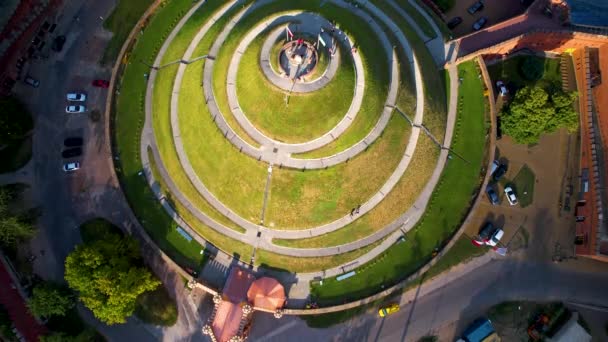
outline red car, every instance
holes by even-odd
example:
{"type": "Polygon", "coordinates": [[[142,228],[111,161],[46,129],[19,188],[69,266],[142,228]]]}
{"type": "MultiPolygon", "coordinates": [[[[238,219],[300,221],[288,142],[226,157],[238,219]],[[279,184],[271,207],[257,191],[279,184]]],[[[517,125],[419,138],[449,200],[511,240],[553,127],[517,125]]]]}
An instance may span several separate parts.
{"type": "Polygon", "coordinates": [[[109,87],[109,81],[105,80],[94,80],[92,83],[92,85],[96,87],[107,88],[109,87]]]}

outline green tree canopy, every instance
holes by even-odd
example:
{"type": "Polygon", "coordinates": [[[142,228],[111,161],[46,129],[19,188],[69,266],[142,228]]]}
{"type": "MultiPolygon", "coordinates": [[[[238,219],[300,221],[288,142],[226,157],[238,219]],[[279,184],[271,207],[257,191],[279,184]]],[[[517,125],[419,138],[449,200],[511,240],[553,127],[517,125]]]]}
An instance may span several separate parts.
{"type": "Polygon", "coordinates": [[[537,143],[542,133],[552,133],[563,126],[573,133],[578,127],[578,115],[573,106],[573,103],[577,97],[576,93],[565,93],[561,91],[557,91],[550,96],[543,88],[537,87],[524,87],[517,92],[515,97],[509,105],[503,109],[501,117],[501,128],[504,133],[512,137],[517,143],[524,144],[537,143]]]}
{"type": "Polygon", "coordinates": [[[123,323],[134,312],[137,297],[144,292],[154,290],[160,283],[141,263],[137,242],[131,238],[109,233],[104,239],[87,244],[80,245],[66,258],[65,267],[65,278],[71,288],[78,291],[80,300],[93,312],[96,317],[107,324],[123,323]]]}
{"type": "Polygon", "coordinates": [[[51,284],[47,283],[43,283],[34,287],[32,296],[28,302],[28,306],[31,313],[36,316],[39,317],[64,316],[74,305],[74,301],[72,295],[67,291],[51,284]]]}
{"type": "Polygon", "coordinates": [[[33,122],[31,116],[28,111],[22,103],[13,97],[0,97],[0,145],[6,144],[23,138],[33,127],[33,122]]]}
{"type": "Polygon", "coordinates": [[[531,81],[535,81],[539,80],[543,76],[544,70],[544,62],[543,58],[538,57],[534,56],[528,56],[520,63],[520,72],[524,78],[531,81]]]}
{"type": "Polygon", "coordinates": [[[8,207],[10,202],[14,199],[15,195],[5,187],[0,188],[0,245],[8,247],[14,247],[20,242],[31,238],[34,234],[34,225],[26,219],[28,217],[18,216],[11,213],[8,207]]]}
{"type": "Polygon", "coordinates": [[[40,336],[40,342],[88,342],[95,341],[99,340],[95,331],[91,329],[86,329],[74,337],[63,332],[55,332],[45,336],[40,336]]]}

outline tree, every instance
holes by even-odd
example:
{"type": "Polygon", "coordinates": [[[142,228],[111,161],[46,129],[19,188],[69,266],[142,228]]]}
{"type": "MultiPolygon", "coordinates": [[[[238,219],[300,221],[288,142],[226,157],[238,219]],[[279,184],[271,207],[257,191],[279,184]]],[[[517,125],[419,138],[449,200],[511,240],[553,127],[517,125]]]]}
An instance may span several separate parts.
{"type": "Polygon", "coordinates": [[[533,56],[528,56],[520,63],[520,72],[523,77],[528,80],[533,81],[537,81],[543,76],[544,72],[544,64],[543,59],[533,56]]]}
{"type": "Polygon", "coordinates": [[[501,128],[504,133],[512,137],[517,143],[524,144],[529,144],[538,142],[541,134],[553,132],[560,128],[565,127],[571,132],[575,131],[578,127],[578,115],[573,107],[573,103],[577,96],[577,93],[565,93],[561,91],[557,91],[550,96],[545,90],[539,87],[524,87],[518,91],[509,106],[503,108],[501,119],[501,128]]]}
{"type": "Polygon", "coordinates": [[[24,217],[13,215],[9,210],[8,206],[10,201],[13,200],[15,195],[5,188],[0,188],[0,245],[8,247],[14,247],[20,242],[28,239],[32,237],[34,233],[34,225],[24,217]]]}
{"type": "Polygon", "coordinates": [[[0,146],[6,144],[22,139],[33,127],[33,122],[31,116],[28,111],[22,103],[13,97],[2,97],[0,100],[0,146]]]}
{"type": "Polygon", "coordinates": [[[24,222],[17,217],[13,216],[6,217],[0,217],[0,244],[6,246],[16,246],[20,242],[26,240],[30,238],[34,235],[34,228],[31,224],[24,222]]]}
{"type": "Polygon", "coordinates": [[[77,246],[75,250],[66,258],[65,267],[65,278],[71,288],[79,292],[79,299],[93,312],[96,317],[107,324],[123,323],[134,312],[137,297],[145,292],[154,290],[160,283],[141,263],[137,242],[131,238],[121,236],[117,234],[108,234],[104,239],[77,246]]]}
{"type": "Polygon", "coordinates": [[[28,302],[28,306],[31,313],[36,316],[39,317],[64,316],[74,305],[74,301],[71,295],[66,291],[58,287],[48,283],[44,283],[35,287],[34,287],[32,296],[28,302]]]}
{"type": "Polygon", "coordinates": [[[40,336],[40,342],[89,342],[98,340],[97,335],[95,331],[91,329],[86,329],[75,336],[71,336],[63,332],[55,332],[45,336],[40,336]]]}

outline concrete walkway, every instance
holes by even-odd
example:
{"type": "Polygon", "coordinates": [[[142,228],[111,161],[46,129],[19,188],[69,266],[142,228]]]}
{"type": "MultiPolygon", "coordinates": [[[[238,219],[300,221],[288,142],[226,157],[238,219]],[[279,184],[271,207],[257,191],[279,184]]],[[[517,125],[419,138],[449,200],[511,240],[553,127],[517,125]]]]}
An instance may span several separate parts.
{"type": "MultiPolygon", "coordinates": [[[[328,84],[335,76],[340,65],[341,55],[339,47],[337,45],[334,55],[330,57],[326,69],[320,77],[309,81],[299,81],[294,83],[287,75],[280,75],[272,66],[271,60],[279,56],[270,56],[273,46],[285,35],[285,27],[281,26],[271,31],[261,48],[260,60],[259,60],[262,71],[268,80],[274,85],[282,90],[294,93],[306,93],[319,90],[328,84]]],[[[311,30],[312,27],[305,27],[300,24],[299,27],[300,32],[304,31],[313,37],[319,33],[321,28],[331,27],[330,23],[322,17],[308,13],[304,13],[308,16],[314,16],[318,24],[311,30]]],[[[325,49],[332,49],[333,40],[328,33],[323,33],[322,36],[327,45],[325,49]]],[[[293,17],[294,20],[299,18],[293,17]]]]}

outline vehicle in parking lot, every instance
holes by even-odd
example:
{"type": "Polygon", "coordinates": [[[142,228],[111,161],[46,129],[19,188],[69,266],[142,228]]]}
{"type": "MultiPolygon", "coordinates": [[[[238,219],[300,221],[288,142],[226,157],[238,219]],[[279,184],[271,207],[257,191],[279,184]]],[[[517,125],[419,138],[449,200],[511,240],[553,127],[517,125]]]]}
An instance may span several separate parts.
{"type": "Polygon", "coordinates": [[[476,21],[473,25],[473,30],[476,31],[477,31],[484,27],[488,20],[486,17],[482,17],[476,21]]]}
{"type": "Polygon", "coordinates": [[[483,2],[481,0],[476,2],[467,9],[468,13],[472,15],[479,11],[483,10],[484,6],[483,2]]]}
{"type": "Polygon", "coordinates": [[[35,79],[28,75],[24,80],[25,83],[35,88],[38,88],[40,83],[39,81],[35,79]]]}
{"type": "Polygon", "coordinates": [[[508,90],[505,84],[501,81],[497,81],[496,85],[500,95],[504,97],[504,96],[508,95],[508,90]]]}
{"type": "Polygon", "coordinates": [[[70,158],[79,156],[82,154],[82,150],[80,147],[77,147],[73,148],[67,149],[62,152],[62,157],[65,158],[70,158]]]}
{"type": "Polygon", "coordinates": [[[517,196],[516,195],[512,187],[510,186],[506,186],[504,189],[504,191],[510,205],[513,206],[518,204],[517,196]]]}
{"type": "Polygon", "coordinates": [[[96,87],[107,88],[109,87],[109,81],[105,80],[101,80],[99,78],[98,80],[94,80],[92,83],[92,85],[96,87]]]}
{"type": "Polygon", "coordinates": [[[86,107],[81,105],[71,105],[66,107],[66,113],[82,113],[86,111],[86,107]]]}
{"type": "Polygon", "coordinates": [[[80,163],[78,162],[72,162],[68,163],[65,163],[63,167],[63,170],[66,172],[70,172],[78,170],[80,167],[80,163]]]}
{"type": "Polygon", "coordinates": [[[64,140],[64,146],[69,147],[75,147],[82,146],[83,144],[83,139],[80,137],[69,137],[64,140]]]}
{"type": "Polygon", "coordinates": [[[490,238],[484,243],[487,245],[493,247],[497,245],[504,234],[504,232],[502,229],[498,228],[492,233],[492,234],[490,238]]]}
{"type": "Polygon", "coordinates": [[[81,102],[86,100],[86,95],[82,93],[68,93],[66,96],[67,100],[70,101],[74,101],[81,102]]]}
{"type": "Polygon", "coordinates": [[[51,48],[52,50],[56,52],[60,52],[62,50],[66,40],[66,37],[61,35],[62,36],[57,36],[53,41],[51,48]]]}
{"type": "Polygon", "coordinates": [[[447,25],[449,29],[453,29],[458,26],[458,25],[462,23],[462,21],[463,21],[461,17],[453,17],[447,24],[447,25]]]}
{"type": "Polygon", "coordinates": [[[381,308],[380,308],[378,312],[380,317],[385,317],[389,315],[399,311],[400,308],[398,304],[397,303],[393,303],[389,305],[381,308]]]}
{"type": "Polygon", "coordinates": [[[487,222],[482,228],[477,236],[472,239],[472,243],[478,246],[482,246],[486,244],[486,243],[492,236],[496,230],[492,224],[493,223],[487,222]]]}
{"type": "Polygon", "coordinates": [[[494,190],[492,186],[488,186],[486,190],[487,195],[489,200],[492,205],[496,205],[499,203],[499,199],[497,194],[495,190],[494,190]]]}
{"type": "Polygon", "coordinates": [[[507,167],[506,164],[500,164],[499,166],[493,174],[493,178],[496,182],[497,181],[505,175],[507,171],[507,167]]]}

